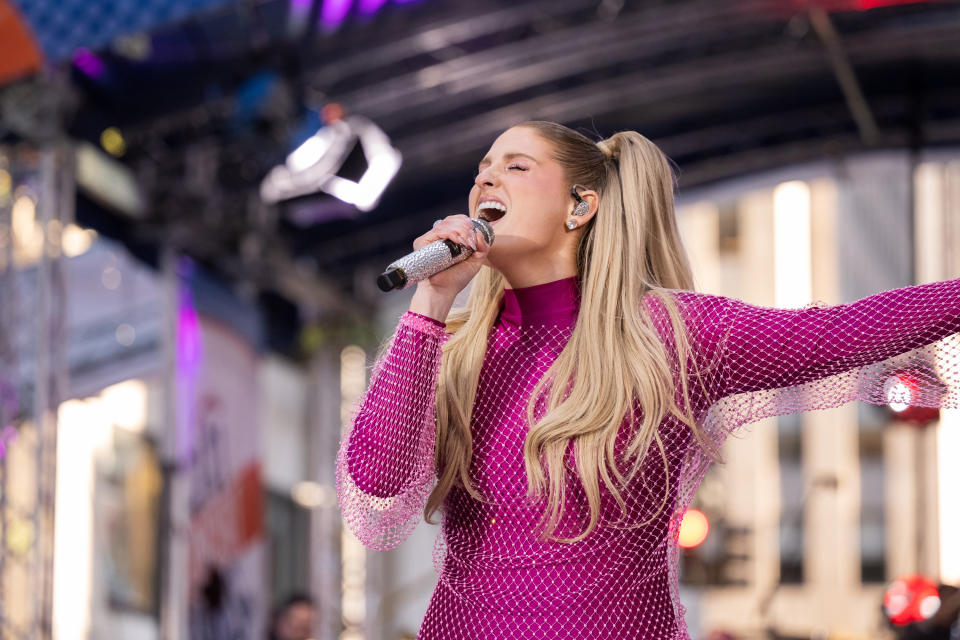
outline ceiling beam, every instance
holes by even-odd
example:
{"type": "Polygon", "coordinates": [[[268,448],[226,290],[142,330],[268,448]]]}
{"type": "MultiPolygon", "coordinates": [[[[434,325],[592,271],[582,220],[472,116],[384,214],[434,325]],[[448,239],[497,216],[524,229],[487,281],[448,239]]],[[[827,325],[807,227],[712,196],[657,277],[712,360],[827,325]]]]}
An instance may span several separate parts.
{"type": "Polygon", "coordinates": [[[877,124],[857,79],[856,74],[845,52],[840,38],[828,14],[815,3],[811,3],[809,13],[811,23],[828,52],[832,70],[843,93],[847,105],[865,144],[872,146],[876,145],[879,139],[879,132],[877,124]]]}

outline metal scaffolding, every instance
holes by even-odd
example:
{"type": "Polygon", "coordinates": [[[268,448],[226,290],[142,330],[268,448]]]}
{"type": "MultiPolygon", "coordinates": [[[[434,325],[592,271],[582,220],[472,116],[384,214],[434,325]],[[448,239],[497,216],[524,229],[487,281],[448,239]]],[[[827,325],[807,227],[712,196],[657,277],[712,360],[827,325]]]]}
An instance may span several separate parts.
{"type": "Polygon", "coordinates": [[[56,476],[57,408],[66,391],[65,330],[65,294],[62,255],[62,232],[74,217],[73,155],[66,145],[52,144],[40,149],[25,145],[0,149],[0,640],[45,639],[52,637],[54,507],[56,476]]]}

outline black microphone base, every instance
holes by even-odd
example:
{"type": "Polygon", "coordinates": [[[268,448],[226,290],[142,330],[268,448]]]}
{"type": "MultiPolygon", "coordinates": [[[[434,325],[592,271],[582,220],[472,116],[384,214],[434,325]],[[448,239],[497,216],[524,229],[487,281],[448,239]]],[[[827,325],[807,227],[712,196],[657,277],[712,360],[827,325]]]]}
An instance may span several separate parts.
{"type": "Polygon", "coordinates": [[[382,291],[387,292],[396,289],[403,288],[407,282],[406,276],[402,270],[398,269],[391,269],[378,276],[377,281],[377,285],[382,291]]]}

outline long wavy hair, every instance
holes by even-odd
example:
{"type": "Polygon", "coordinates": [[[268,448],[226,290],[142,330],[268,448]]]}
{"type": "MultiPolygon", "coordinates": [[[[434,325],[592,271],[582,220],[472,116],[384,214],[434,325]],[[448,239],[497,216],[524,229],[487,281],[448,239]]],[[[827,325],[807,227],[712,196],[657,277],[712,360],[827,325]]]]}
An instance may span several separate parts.
{"type": "MultiPolygon", "coordinates": [[[[651,141],[634,131],[621,132],[597,143],[564,125],[535,120],[517,126],[530,127],[553,145],[553,159],[562,166],[569,181],[598,191],[600,208],[584,229],[576,252],[581,299],[578,317],[567,344],[535,388],[526,409],[529,431],[523,447],[529,499],[545,500],[541,538],[571,543],[584,539],[598,525],[601,481],[625,514],[622,489],[633,479],[652,444],[658,448],[669,481],[668,460],[658,426],[668,413],[685,423],[713,459],[718,456],[696,425],[689,397],[686,364],[689,346],[680,312],[666,289],[693,289],[693,278],[676,223],[673,202],[674,179],[668,159],[651,141]],[[565,506],[565,454],[572,440],[578,477],[588,501],[589,523],[576,538],[554,536],[565,506]],[[642,301],[649,292],[662,302],[672,325],[684,407],[675,402],[676,382],[668,354],[642,301]],[[625,419],[632,433],[626,451],[627,468],[619,468],[613,443],[625,419]],[[539,420],[534,416],[535,401],[542,396],[547,406],[539,420]],[[637,426],[633,409],[642,406],[642,421],[637,426]]],[[[425,506],[424,517],[429,523],[455,485],[482,501],[471,481],[472,440],[470,422],[487,341],[503,297],[505,278],[493,268],[483,267],[473,281],[466,308],[453,310],[446,321],[449,338],[444,345],[435,403],[436,428],[435,459],[438,481],[425,506]]],[[[667,502],[665,491],[658,514],[667,502]]]]}

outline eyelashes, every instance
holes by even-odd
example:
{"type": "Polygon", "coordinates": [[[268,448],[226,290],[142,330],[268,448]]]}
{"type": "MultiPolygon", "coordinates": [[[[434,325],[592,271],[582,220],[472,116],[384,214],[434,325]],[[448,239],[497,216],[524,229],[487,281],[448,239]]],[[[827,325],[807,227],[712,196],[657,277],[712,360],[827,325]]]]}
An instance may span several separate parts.
{"type": "MultiPolygon", "coordinates": [[[[524,166],[516,164],[512,164],[507,167],[508,170],[517,170],[523,172],[527,172],[528,168],[524,166]]],[[[479,168],[474,168],[473,174],[474,180],[479,176],[480,170],[479,168]]]]}

